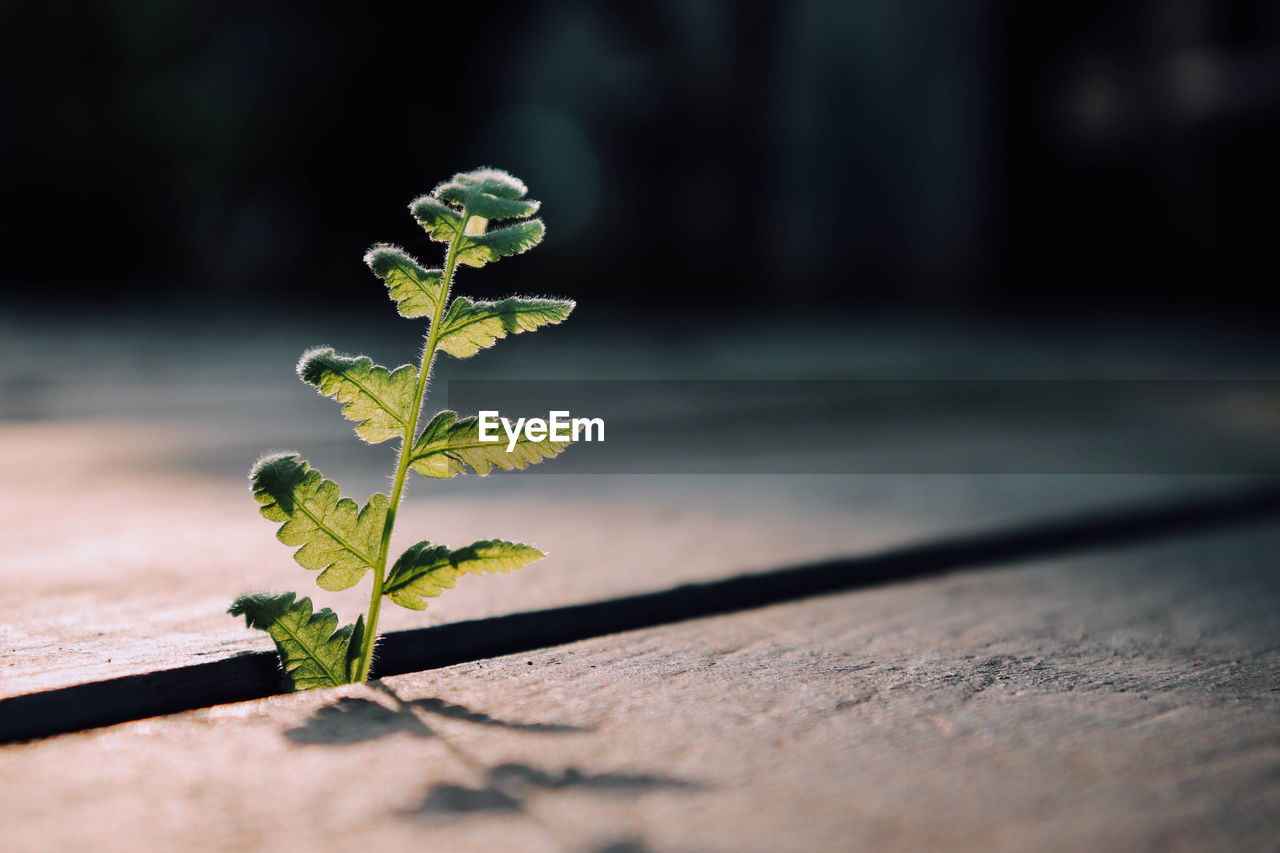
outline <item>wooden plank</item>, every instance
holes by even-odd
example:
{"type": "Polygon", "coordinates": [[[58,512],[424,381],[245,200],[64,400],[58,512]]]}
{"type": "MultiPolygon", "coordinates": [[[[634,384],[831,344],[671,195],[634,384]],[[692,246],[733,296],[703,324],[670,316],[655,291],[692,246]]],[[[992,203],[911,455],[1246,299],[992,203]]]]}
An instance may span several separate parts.
{"type": "MultiPolygon", "coordinates": [[[[416,344],[401,325],[363,329],[285,324],[218,327],[140,322],[103,327],[10,322],[0,337],[0,382],[13,391],[0,399],[0,685],[0,697],[218,660],[269,648],[269,641],[223,613],[232,597],[248,589],[297,590],[351,622],[365,605],[363,591],[327,594],[290,560],[246,493],[243,471],[264,448],[296,447],[358,499],[384,486],[394,448],[359,444],[332,404],[298,383],[291,370],[298,351],[326,339],[392,364],[412,357],[416,344]]],[[[452,546],[495,536],[535,543],[552,557],[512,576],[466,580],[424,614],[384,607],[382,629],[395,631],[610,599],[834,557],[862,554],[1117,502],[1185,495],[1241,478],[1041,476],[929,476],[503,476],[411,483],[394,545],[400,548],[425,537],[452,546]]],[[[601,329],[515,338],[482,358],[442,364],[437,383],[450,377],[797,376],[955,377],[960,364],[977,376],[1111,375],[1132,346],[1108,352],[1070,338],[1011,341],[1006,334],[924,334],[872,325],[851,336],[813,342],[808,329],[770,328],[770,335],[714,334],[687,347],[648,339],[642,330],[601,329]]],[[[1192,358],[1181,335],[1155,348],[1147,368],[1182,375],[1253,375],[1275,355],[1252,353],[1251,374],[1224,348],[1205,348],[1192,358]]],[[[1187,422],[1209,434],[1254,437],[1271,429],[1274,412],[1247,399],[1237,409],[1187,412],[1187,422]]],[[[882,424],[868,437],[887,453],[906,440],[893,424],[882,424]]],[[[1017,424],[995,426],[982,439],[992,445],[1017,439],[1017,424]]],[[[927,414],[914,420],[916,446],[933,434],[927,414]]]]}
{"type": "MultiPolygon", "coordinates": [[[[380,643],[373,676],[386,677],[539,649],[599,636],[764,606],[834,592],[965,569],[983,568],[1014,560],[1114,546],[1280,516],[1280,488],[1266,488],[1217,498],[1123,511],[1115,509],[1068,521],[1057,521],[897,549],[883,554],[822,562],[618,599],[389,633],[380,643]]],[[[0,699],[0,744],[270,695],[279,691],[278,661],[271,652],[256,652],[215,661],[0,699]]]]}
{"type": "Polygon", "coordinates": [[[0,748],[6,850],[246,849],[629,850],[921,849],[992,850],[1268,849],[1280,833],[1280,700],[1276,693],[1280,531],[1275,527],[993,571],[956,574],[692,621],[357,686],[283,696],[0,748]]]}

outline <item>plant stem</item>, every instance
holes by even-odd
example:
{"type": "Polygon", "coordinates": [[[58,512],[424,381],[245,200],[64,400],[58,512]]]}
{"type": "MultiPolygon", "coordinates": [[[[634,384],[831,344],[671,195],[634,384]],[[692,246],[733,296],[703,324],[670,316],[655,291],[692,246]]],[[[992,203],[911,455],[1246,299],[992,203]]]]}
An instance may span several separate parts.
{"type": "Polygon", "coordinates": [[[443,273],[441,291],[433,312],[418,371],[415,402],[403,435],[387,512],[375,565],[372,592],[360,654],[356,680],[362,682],[368,679],[376,637],[390,542],[407,473],[412,449],[439,338],[439,327],[451,290],[453,276],[457,260],[457,251],[469,219],[469,211],[464,206],[457,232],[450,244],[443,273]]]}

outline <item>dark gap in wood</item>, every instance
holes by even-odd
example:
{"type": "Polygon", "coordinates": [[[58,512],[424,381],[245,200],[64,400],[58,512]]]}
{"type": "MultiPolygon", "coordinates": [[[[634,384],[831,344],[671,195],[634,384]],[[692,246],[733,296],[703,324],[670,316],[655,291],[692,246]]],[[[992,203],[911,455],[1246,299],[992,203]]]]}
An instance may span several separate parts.
{"type": "MultiPolygon", "coordinates": [[[[385,677],[536,650],[605,635],[749,609],[836,592],[1025,559],[1097,549],[1280,516],[1280,487],[1270,485],[1242,492],[1098,513],[894,549],[875,555],[837,559],[598,602],[389,633],[379,644],[373,676],[385,677]]],[[[32,739],[272,695],[280,692],[280,676],[275,652],[246,653],[218,661],[95,682],[0,700],[0,743],[32,739]]]]}

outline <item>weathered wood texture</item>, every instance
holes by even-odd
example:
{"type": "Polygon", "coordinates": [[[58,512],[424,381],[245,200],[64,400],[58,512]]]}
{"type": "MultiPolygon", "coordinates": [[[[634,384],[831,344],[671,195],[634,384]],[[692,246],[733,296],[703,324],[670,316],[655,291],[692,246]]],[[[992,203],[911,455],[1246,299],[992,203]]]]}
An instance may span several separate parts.
{"type": "Polygon", "coordinates": [[[1280,578],[1274,568],[1280,533],[1272,529],[858,591],[387,680],[379,684],[278,697],[0,749],[6,850],[137,849],[732,850],[1263,850],[1280,837],[1280,695],[1277,691],[1280,578]]]}
{"type": "MultiPolygon", "coordinates": [[[[972,570],[1024,559],[1105,549],[1278,519],[1280,515],[1280,489],[1266,488],[1240,494],[1178,502],[1126,511],[1101,511],[1087,516],[929,542],[853,558],[834,559],[699,583],[685,583],[670,589],[534,611],[383,633],[371,673],[380,678],[541,649],[619,632],[659,626],[694,618],[724,614],[827,594],[963,570],[972,570]]],[[[283,691],[275,652],[261,651],[0,699],[0,743],[43,737],[231,702],[265,697],[283,691]]]]}
{"type": "MultiPolygon", "coordinates": [[[[324,339],[394,364],[414,356],[413,331],[405,324],[375,329],[296,325],[221,327],[119,323],[87,326],[11,322],[0,326],[0,592],[0,698],[270,648],[268,641],[223,614],[229,600],[244,589],[297,589],[349,620],[364,606],[360,595],[323,593],[289,558],[247,495],[242,474],[260,450],[294,446],[358,498],[384,487],[394,448],[359,444],[333,404],[299,383],[290,368],[303,347],[324,339]]],[[[838,556],[848,556],[1134,500],[1190,494],[1240,478],[1172,476],[1023,476],[506,476],[411,482],[395,545],[403,546],[424,537],[452,545],[495,536],[532,542],[552,558],[510,577],[469,579],[422,614],[386,607],[382,627],[392,630],[586,602],[838,556]]],[[[1182,335],[1158,340],[1059,337],[985,329],[922,332],[867,325],[843,337],[809,340],[805,329],[752,330],[652,343],[643,329],[592,335],[566,330],[514,339],[474,360],[442,362],[437,387],[451,376],[552,377],[861,377],[898,378],[1266,376],[1276,354],[1182,335]]],[[[1209,433],[1240,433],[1240,412],[1188,417],[1209,433]]],[[[1019,440],[1019,425],[994,419],[983,434],[987,445],[1019,440]]],[[[1255,404],[1244,421],[1250,436],[1267,428],[1276,414],[1255,404]]],[[[889,427],[871,436],[888,449],[908,438],[889,427]]],[[[916,419],[910,440],[919,446],[928,419],[916,419]]],[[[850,428],[847,419],[832,419],[832,432],[850,428]]]]}
{"type": "MultiPolygon", "coordinates": [[[[1269,849],[1279,843],[1276,532],[1254,531],[871,589],[579,642],[565,647],[388,679],[383,684],[262,700],[0,748],[0,848],[7,850],[113,849],[772,850],[815,849],[1269,849]]],[[[324,340],[393,364],[413,357],[412,335],[344,330],[76,329],[9,324],[0,337],[0,698],[264,650],[270,643],[222,613],[233,594],[249,588],[297,589],[353,619],[363,596],[319,592],[255,514],[242,473],[260,449],[296,447],[358,498],[384,486],[392,449],[358,445],[331,402],[298,385],[289,368],[302,347],[324,340]]],[[[1033,520],[1240,485],[1242,477],[1012,475],[1005,476],[507,477],[412,484],[396,544],[427,537],[452,545],[495,535],[535,543],[553,558],[512,576],[467,580],[423,614],[387,608],[383,628],[402,630],[595,601],[823,559],[859,555],[1033,520]]],[[[1128,335],[1004,336],[980,329],[922,334],[866,326],[845,338],[757,330],[652,344],[643,334],[514,341],[449,373],[480,376],[895,377],[1280,376],[1275,347],[1175,335],[1155,345],[1128,335]]],[[[1187,412],[1186,423],[1209,434],[1258,438],[1280,420],[1270,401],[1249,400],[1236,409],[1187,412]]],[[[1017,422],[975,431],[988,446],[1021,439],[1017,422]]],[[[1161,453],[1158,433],[1131,433],[1143,453],[1161,453]]],[[[1089,448],[1071,435],[1062,453],[1089,448]]]]}

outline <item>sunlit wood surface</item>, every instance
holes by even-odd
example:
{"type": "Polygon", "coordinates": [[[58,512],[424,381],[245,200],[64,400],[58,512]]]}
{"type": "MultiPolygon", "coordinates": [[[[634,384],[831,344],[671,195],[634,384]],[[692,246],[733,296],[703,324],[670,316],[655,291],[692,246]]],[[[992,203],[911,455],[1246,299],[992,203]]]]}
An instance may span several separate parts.
{"type": "MultiPolygon", "coordinates": [[[[1277,528],[1263,525],[836,595],[306,695],[282,696],[0,748],[3,849],[516,849],[523,850],[1062,849],[1266,849],[1280,836],[1277,528]]],[[[379,329],[287,328],[264,342],[261,329],[137,326],[119,330],[15,322],[6,327],[0,424],[0,698],[270,647],[223,610],[244,589],[295,589],[353,619],[368,593],[325,594],[293,563],[249,498],[242,473],[261,449],[296,448],[358,497],[383,487],[392,451],[358,444],[334,407],[292,377],[292,361],[305,346],[324,341],[395,363],[412,358],[414,344],[379,329]]],[[[396,540],[460,544],[493,535],[538,544],[551,559],[510,576],[467,579],[422,614],[386,607],[384,630],[545,608],[882,549],[1103,507],[1235,487],[1240,476],[520,476],[413,483],[396,540]]],[[[1129,376],[1269,377],[1275,353],[1177,340],[1085,346],[1070,335],[991,337],[868,327],[860,337],[806,347],[733,336],[655,343],[638,334],[525,337],[442,374],[548,378],[953,377],[959,364],[975,378],[1129,376]]]]}

